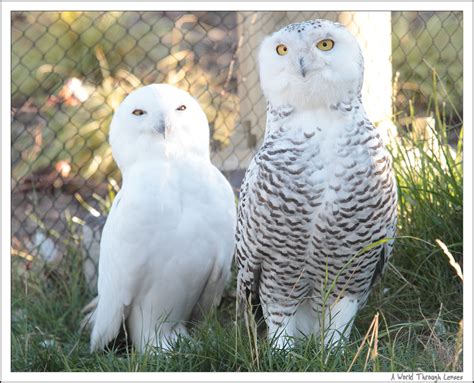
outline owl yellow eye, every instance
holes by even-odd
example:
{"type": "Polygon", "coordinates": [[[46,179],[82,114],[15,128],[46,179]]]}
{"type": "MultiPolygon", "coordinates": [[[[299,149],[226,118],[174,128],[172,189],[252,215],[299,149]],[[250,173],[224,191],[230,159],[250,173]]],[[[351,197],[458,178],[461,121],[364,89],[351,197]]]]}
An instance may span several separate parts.
{"type": "Polygon", "coordinates": [[[277,45],[276,50],[277,54],[281,56],[286,55],[288,53],[288,49],[286,45],[282,44],[278,44],[280,45],[277,45]]]}
{"type": "Polygon", "coordinates": [[[144,115],[146,112],[140,109],[135,109],[132,113],[133,115],[138,116],[144,115]]]}
{"type": "Polygon", "coordinates": [[[317,48],[323,51],[327,51],[331,50],[334,46],[334,41],[330,39],[326,39],[319,41],[316,45],[317,48]]]}

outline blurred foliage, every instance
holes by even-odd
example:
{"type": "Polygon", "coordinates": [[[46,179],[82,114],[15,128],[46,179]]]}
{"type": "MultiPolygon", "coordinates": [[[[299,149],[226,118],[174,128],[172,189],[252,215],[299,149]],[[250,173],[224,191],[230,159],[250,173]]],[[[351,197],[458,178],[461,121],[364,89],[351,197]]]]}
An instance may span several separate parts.
{"type": "Polygon", "coordinates": [[[411,101],[418,112],[427,112],[430,108],[430,104],[434,99],[432,81],[432,67],[436,69],[445,86],[446,93],[443,97],[438,99],[440,106],[448,96],[455,108],[447,106],[447,119],[452,125],[460,122],[454,108],[462,115],[463,103],[463,23],[462,12],[392,12],[392,60],[394,71],[399,72],[394,109],[398,111],[404,111],[406,116],[410,114],[409,102],[411,101]]]}
{"type": "MultiPolygon", "coordinates": [[[[195,15],[174,13],[150,12],[141,13],[133,12],[27,12],[13,15],[12,41],[12,105],[17,108],[14,112],[14,130],[16,113],[21,113],[27,102],[38,107],[31,117],[38,113],[48,123],[31,133],[27,127],[35,122],[27,120],[24,134],[18,133],[18,142],[13,142],[13,151],[17,150],[13,167],[14,178],[19,178],[41,167],[60,160],[68,160],[77,172],[87,179],[92,177],[101,180],[106,176],[117,174],[107,139],[108,129],[114,110],[127,94],[136,87],[152,83],[166,82],[188,91],[196,97],[207,115],[212,133],[211,144],[214,148],[228,145],[230,136],[235,126],[238,108],[234,75],[228,69],[233,56],[231,49],[219,58],[208,57],[208,50],[216,47],[212,39],[229,40],[229,32],[224,29],[220,30],[202,20],[195,15]],[[78,88],[87,95],[84,100],[78,100],[76,93],[70,89],[70,79],[78,80],[78,88]],[[35,141],[40,147],[25,156],[21,155],[22,150],[27,150],[35,141]]],[[[225,15],[220,18],[224,26],[233,27],[225,15]]]]}
{"type": "MultiPolygon", "coordinates": [[[[43,167],[62,161],[70,163],[74,173],[101,181],[107,176],[117,174],[107,141],[108,128],[114,109],[129,92],[137,86],[162,82],[170,83],[188,91],[196,97],[208,116],[211,130],[211,145],[214,150],[230,145],[230,137],[238,121],[239,101],[237,94],[236,53],[239,43],[236,12],[14,12],[12,16],[12,86],[13,126],[12,134],[13,178],[17,180],[43,167]]],[[[397,87],[394,108],[402,116],[409,116],[410,105],[418,111],[429,111],[433,102],[431,67],[435,67],[446,88],[450,103],[439,106],[445,109],[448,121],[453,125],[452,104],[462,113],[462,12],[393,12],[393,64],[397,87]]]]}

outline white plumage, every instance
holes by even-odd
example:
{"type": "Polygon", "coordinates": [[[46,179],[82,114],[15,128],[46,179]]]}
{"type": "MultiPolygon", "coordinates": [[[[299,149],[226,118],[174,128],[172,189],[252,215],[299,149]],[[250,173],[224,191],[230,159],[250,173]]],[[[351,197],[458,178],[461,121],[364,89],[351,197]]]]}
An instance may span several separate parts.
{"type": "Polygon", "coordinates": [[[340,24],[323,19],[288,26],[263,40],[259,56],[261,86],[268,101],[266,133],[263,144],[249,166],[242,187],[238,213],[236,255],[238,266],[238,296],[243,304],[260,305],[268,328],[268,335],[281,347],[301,336],[320,335],[323,328],[325,345],[333,345],[348,337],[356,313],[366,302],[372,285],[381,274],[391,253],[396,224],[397,193],[389,156],[378,133],[366,116],[360,96],[363,80],[363,59],[356,39],[340,24]]]}
{"type": "Polygon", "coordinates": [[[131,93],[118,108],[111,123],[110,141],[114,157],[122,173],[123,184],[114,201],[101,237],[97,306],[92,315],[91,351],[102,349],[116,337],[122,325],[126,326],[128,337],[141,352],[148,345],[169,349],[178,334],[187,335],[186,322],[204,313],[219,302],[229,274],[234,245],[235,207],[233,191],[225,178],[210,162],[209,149],[209,129],[206,117],[197,102],[187,93],[168,85],[148,85],[131,93]]]}

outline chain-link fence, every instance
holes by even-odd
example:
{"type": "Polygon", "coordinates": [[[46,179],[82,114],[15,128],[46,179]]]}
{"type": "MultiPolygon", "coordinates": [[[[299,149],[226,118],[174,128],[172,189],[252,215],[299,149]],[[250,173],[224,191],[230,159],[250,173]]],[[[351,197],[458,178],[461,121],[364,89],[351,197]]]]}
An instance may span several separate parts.
{"type": "Polygon", "coordinates": [[[166,82],[187,90],[198,100],[208,116],[211,129],[212,162],[227,175],[237,192],[247,165],[261,142],[265,124],[265,103],[258,82],[257,51],[262,37],[289,23],[317,18],[337,20],[348,26],[361,43],[366,61],[364,93],[365,103],[372,120],[382,126],[385,120],[401,126],[407,118],[426,117],[430,110],[441,108],[454,132],[461,122],[463,89],[462,66],[463,45],[462,36],[462,12],[13,12],[12,17],[12,253],[19,269],[58,264],[85,243],[83,268],[87,279],[94,288],[100,231],[114,195],[120,183],[120,175],[113,161],[107,138],[108,128],[114,109],[131,90],[145,84],[166,82]]]}

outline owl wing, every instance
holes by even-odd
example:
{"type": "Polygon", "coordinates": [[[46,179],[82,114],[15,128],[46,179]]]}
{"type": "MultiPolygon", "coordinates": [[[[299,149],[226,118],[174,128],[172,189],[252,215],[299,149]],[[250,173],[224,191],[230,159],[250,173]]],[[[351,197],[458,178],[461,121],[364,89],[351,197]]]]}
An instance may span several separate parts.
{"type": "Polygon", "coordinates": [[[380,280],[387,266],[389,260],[392,255],[393,251],[394,239],[396,235],[397,219],[396,211],[392,214],[392,219],[390,223],[387,228],[386,237],[387,241],[382,244],[378,262],[377,263],[370,284],[370,288],[380,280]]]}
{"type": "Polygon", "coordinates": [[[387,213],[389,217],[386,229],[386,241],[382,244],[378,262],[377,263],[370,284],[370,288],[380,280],[387,266],[389,260],[393,252],[394,240],[397,230],[397,202],[398,198],[397,193],[397,183],[392,168],[392,161],[391,157],[385,148],[383,141],[378,132],[371,122],[367,121],[366,123],[370,125],[376,137],[376,138],[383,147],[384,157],[385,161],[388,162],[386,173],[384,174],[387,179],[391,179],[391,188],[387,192],[392,197],[388,200],[391,207],[387,213]]]}
{"type": "Polygon", "coordinates": [[[211,270],[201,294],[192,312],[191,317],[194,321],[199,321],[215,306],[219,305],[226,283],[229,278],[230,272],[229,262],[225,260],[232,260],[229,256],[229,250],[226,251],[222,251],[223,254],[217,258],[211,270]]]}
{"type": "Polygon", "coordinates": [[[217,176],[217,184],[214,190],[220,205],[215,207],[212,211],[206,211],[207,216],[214,215],[211,226],[215,229],[212,234],[217,246],[216,253],[216,257],[201,294],[194,308],[191,316],[193,320],[199,320],[213,307],[220,303],[225,286],[230,276],[230,270],[234,248],[235,234],[235,222],[236,218],[234,194],[232,188],[229,183],[219,171],[215,168],[215,173],[217,176]]]}
{"type": "MultiPolygon", "coordinates": [[[[366,278],[367,282],[363,287],[364,291],[361,296],[360,307],[364,306],[367,301],[369,292],[372,288],[381,278],[387,266],[388,261],[392,255],[397,223],[397,191],[396,180],[392,170],[392,163],[390,155],[386,149],[378,132],[369,120],[365,118],[365,127],[369,133],[370,137],[369,142],[375,142],[374,146],[376,151],[373,158],[373,172],[381,178],[370,177],[366,180],[372,190],[376,181],[381,179],[384,189],[382,204],[377,207],[378,211],[377,214],[383,216],[379,219],[383,222],[380,229],[372,234],[376,241],[375,243],[381,242],[380,244],[366,253],[365,257],[372,263],[371,258],[375,263],[375,267],[371,268],[366,266],[364,270],[358,270],[357,274],[357,278],[361,280],[366,278]],[[385,234],[381,236],[378,234],[382,229],[385,234]]],[[[354,195],[360,194],[361,190],[355,189],[354,195]]],[[[371,197],[363,195],[364,200],[371,197]]],[[[360,187],[367,186],[363,182],[360,187]]]]}
{"type": "Polygon", "coordinates": [[[119,192],[115,199],[103,230],[100,246],[98,289],[97,305],[94,311],[90,316],[92,330],[90,348],[91,352],[103,348],[117,336],[123,321],[127,315],[127,308],[130,304],[133,297],[132,294],[134,283],[141,278],[132,279],[133,274],[123,267],[126,263],[121,256],[120,242],[113,233],[113,229],[118,225],[122,218],[120,212],[119,206],[121,198],[121,192],[119,192]]]}
{"type": "Polygon", "coordinates": [[[262,258],[262,254],[250,248],[253,241],[250,237],[252,235],[249,231],[248,223],[252,216],[251,205],[252,192],[250,186],[254,184],[258,176],[258,166],[254,157],[247,170],[241,187],[237,221],[235,257],[238,269],[237,282],[237,292],[238,302],[244,305],[248,303],[254,305],[258,305],[258,287],[260,278],[262,258]]]}

